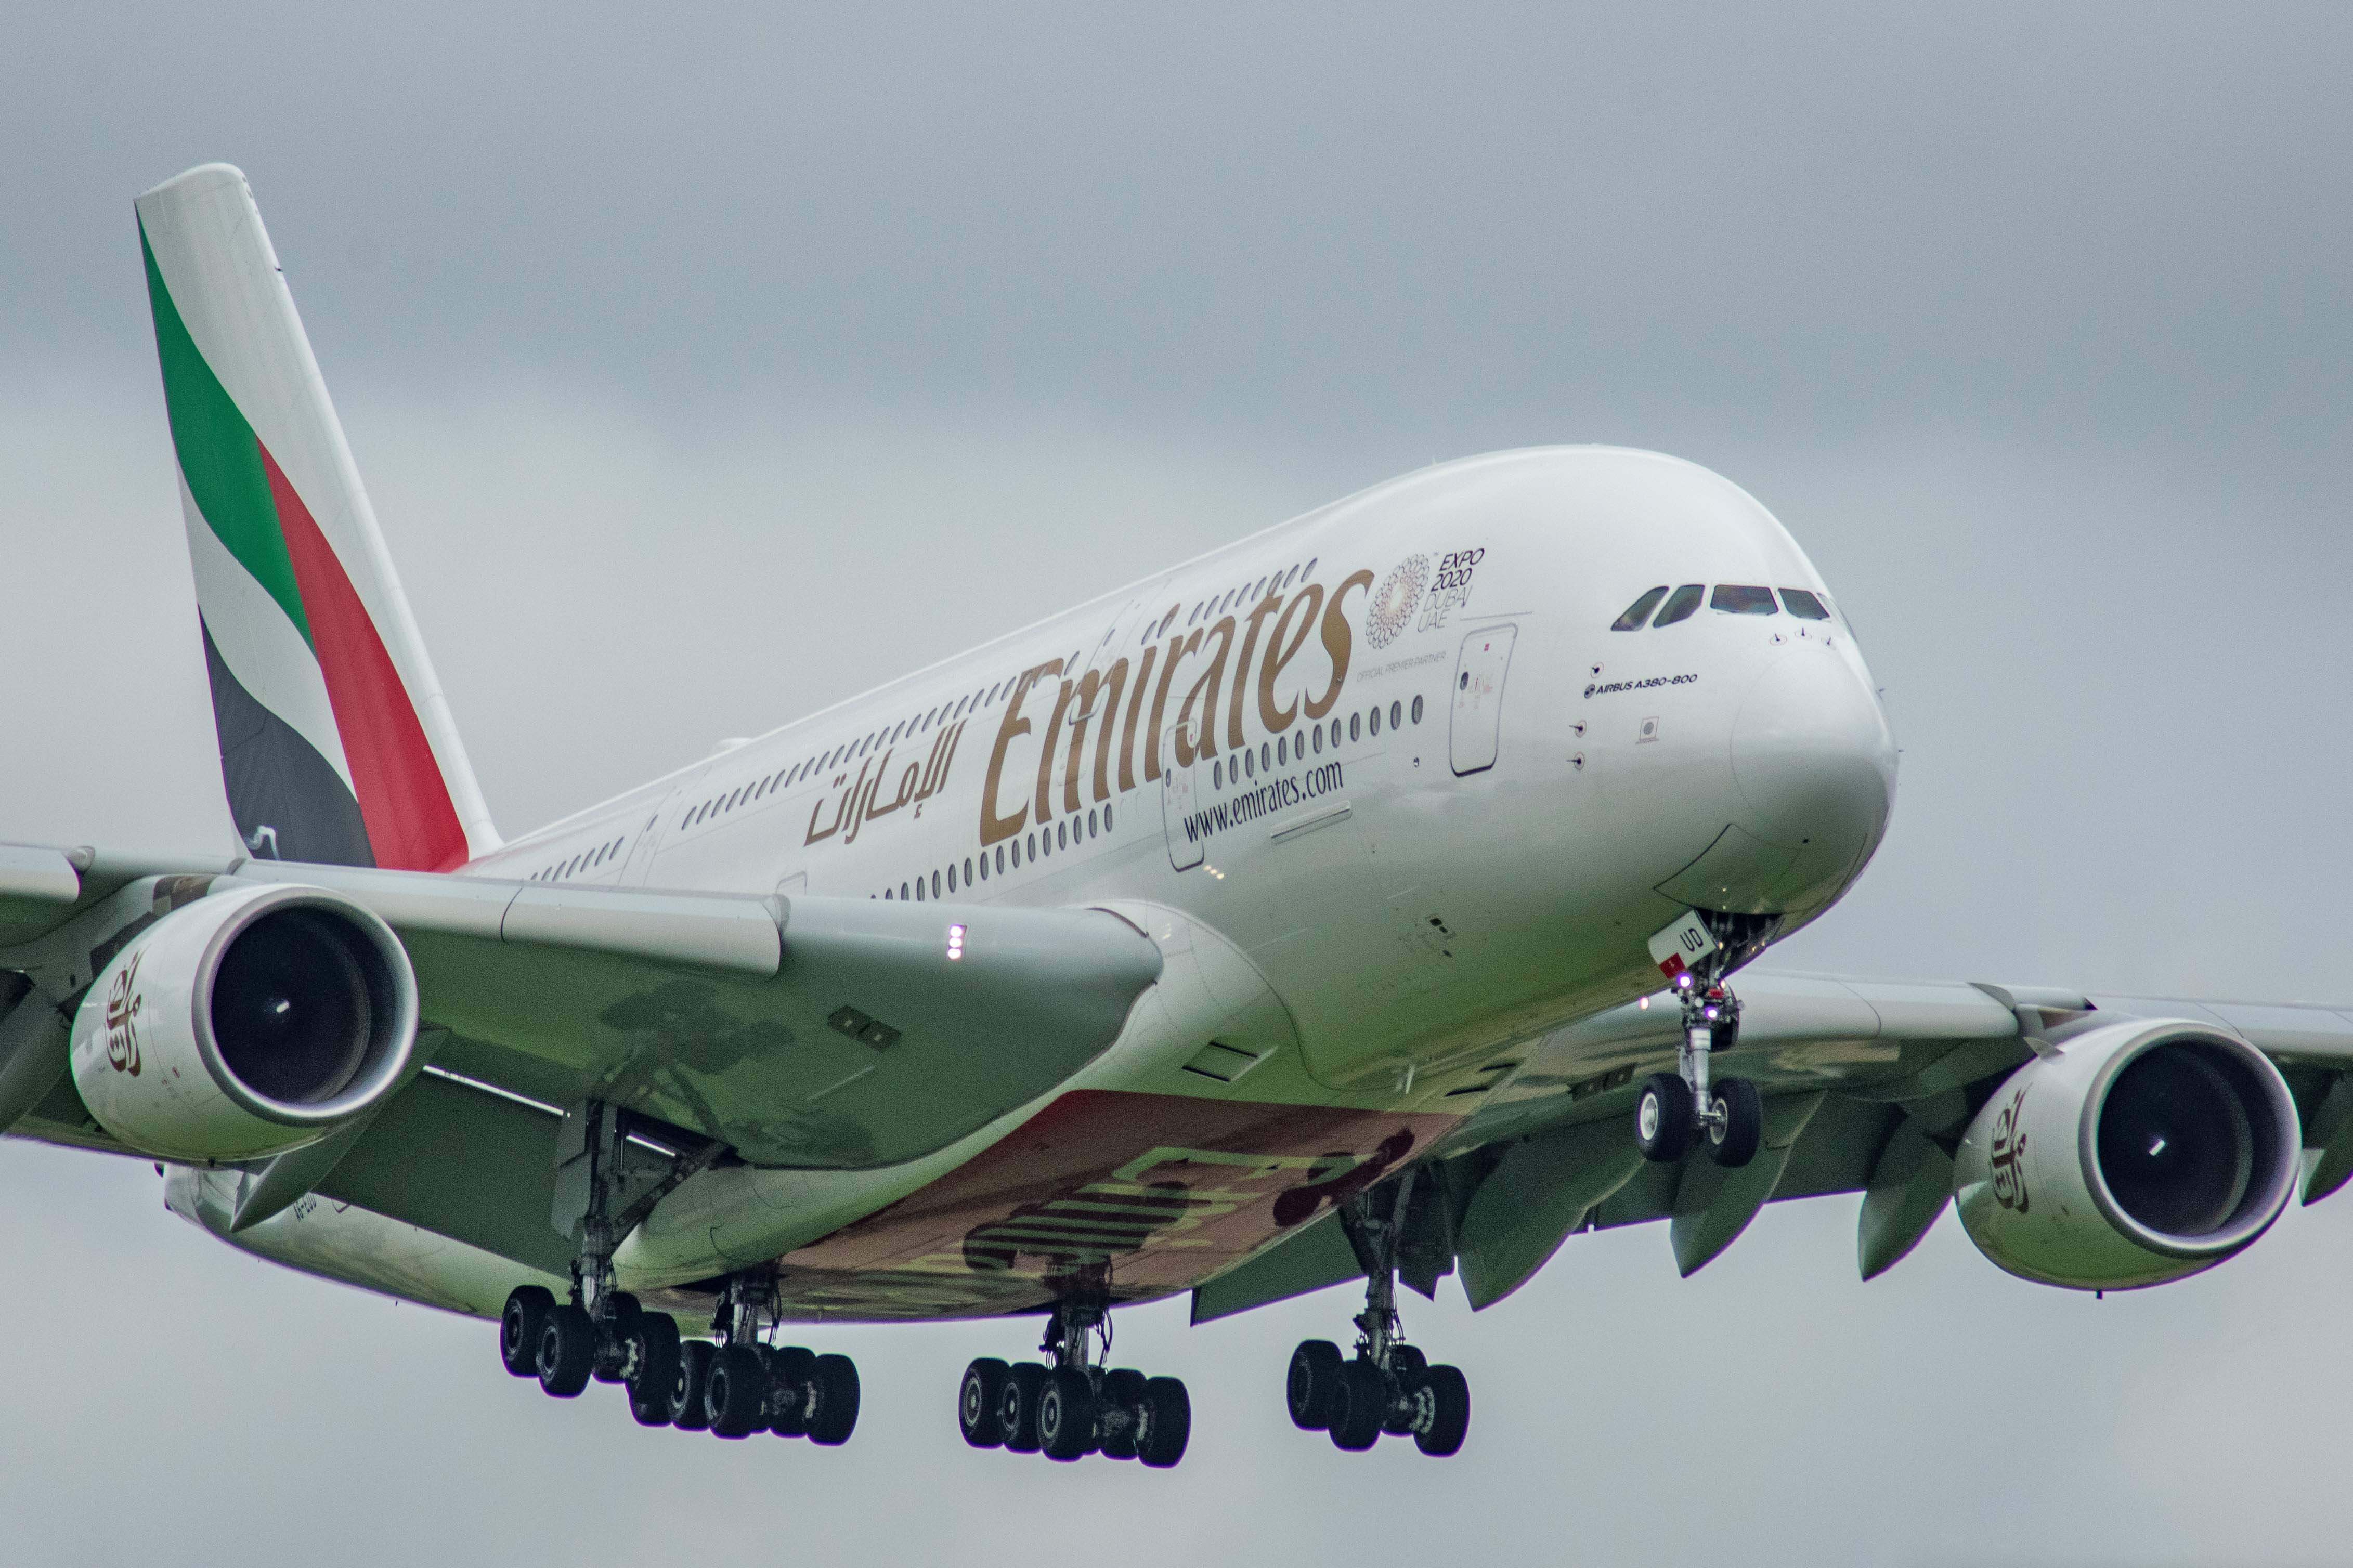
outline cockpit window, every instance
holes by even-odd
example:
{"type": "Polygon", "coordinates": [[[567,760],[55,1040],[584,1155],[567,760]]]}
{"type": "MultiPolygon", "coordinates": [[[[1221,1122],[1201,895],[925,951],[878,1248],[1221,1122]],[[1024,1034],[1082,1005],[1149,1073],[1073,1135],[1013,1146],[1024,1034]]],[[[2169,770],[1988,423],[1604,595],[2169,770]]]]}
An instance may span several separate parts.
{"type": "Polygon", "coordinates": [[[1714,589],[1710,607],[1720,614],[1770,616],[1778,612],[1772,591],[1767,587],[1718,584],[1714,589]]]}
{"type": "Polygon", "coordinates": [[[1700,607],[1704,593],[1704,585],[1694,584],[1678,586],[1669,598],[1652,624],[1652,629],[1665,627],[1688,618],[1700,607]]]}
{"type": "Polygon", "coordinates": [[[1820,598],[1812,592],[1803,589],[1784,587],[1780,592],[1782,603],[1788,613],[1799,618],[1819,621],[1830,619],[1830,612],[1820,598]]]}
{"type": "Polygon", "coordinates": [[[1669,591],[1664,584],[1650,589],[1639,597],[1611,626],[1611,630],[1621,632],[1640,629],[1669,591]]]}

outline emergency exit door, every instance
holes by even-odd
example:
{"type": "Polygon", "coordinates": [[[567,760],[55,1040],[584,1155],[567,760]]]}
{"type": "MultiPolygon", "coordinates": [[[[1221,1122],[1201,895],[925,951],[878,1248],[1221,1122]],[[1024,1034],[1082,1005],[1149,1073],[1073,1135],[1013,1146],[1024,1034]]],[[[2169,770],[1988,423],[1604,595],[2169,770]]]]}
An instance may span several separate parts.
{"type": "Polygon", "coordinates": [[[1461,776],[1491,769],[1498,759],[1501,705],[1516,626],[1506,624],[1470,632],[1461,643],[1453,689],[1451,733],[1451,761],[1453,773],[1461,776]]]}

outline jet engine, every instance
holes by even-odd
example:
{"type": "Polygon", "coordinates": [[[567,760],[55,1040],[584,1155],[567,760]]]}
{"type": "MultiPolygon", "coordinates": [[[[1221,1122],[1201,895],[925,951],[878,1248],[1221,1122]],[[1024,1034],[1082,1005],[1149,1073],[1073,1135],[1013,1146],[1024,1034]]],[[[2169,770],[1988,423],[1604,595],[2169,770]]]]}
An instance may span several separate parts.
{"type": "Polygon", "coordinates": [[[415,1044],[418,1009],[414,974],[406,952],[385,922],[347,899],[322,889],[283,885],[229,888],[174,910],[141,931],[102,967],[75,1015],[69,1058],[75,1085],[90,1111],[110,1133],[145,1154],[197,1163],[254,1160],[313,1142],[375,1107],[397,1085],[415,1044]]]}
{"type": "Polygon", "coordinates": [[[2127,1289],[2167,1282],[2204,1269],[2241,1251],[2272,1225],[2288,1202],[2299,1172],[2301,1132],[2291,1093],[2277,1068],[2248,1042],[2208,1025],[2181,1020],[2131,1019],[2080,1025],[2005,1080],[1969,1123],[1956,1161],[1956,1204],[1970,1237],[1991,1261],[2022,1279],[2078,1289],[2127,1289]]]}

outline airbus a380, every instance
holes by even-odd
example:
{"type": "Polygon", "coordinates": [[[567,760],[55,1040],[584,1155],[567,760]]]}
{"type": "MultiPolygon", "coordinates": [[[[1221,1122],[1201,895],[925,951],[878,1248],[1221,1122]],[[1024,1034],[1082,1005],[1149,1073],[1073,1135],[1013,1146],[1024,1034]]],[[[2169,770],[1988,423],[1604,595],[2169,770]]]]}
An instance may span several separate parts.
{"type": "Polygon", "coordinates": [[[1866,1279],[1898,1262],[1949,1205],[1989,1259],[2023,1279],[2084,1290],[2154,1286],[2209,1268],[2353,1174],[2353,1018],[2321,1007],[2097,997],[2052,987],[1735,975],[1832,905],[1871,861],[1894,801],[1896,748],[1842,605],[1776,518],[1728,480],[1671,457],[1588,446],[1513,451],[1428,468],[1161,573],[511,841],[496,834],[243,175],[208,164],[135,202],[229,809],[241,846],[169,860],[93,847],[0,847],[0,1129],[158,1163],[171,1209],[237,1248],[403,1299],[495,1320],[504,1369],[565,1398],[608,1382],[643,1425],[845,1442],[859,1415],[856,1367],[793,1344],[840,1321],[1003,1318],[1007,1353],[966,1367],[954,1404],[974,1447],[1176,1464],[1192,1425],[1184,1384],[1103,1361],[1113,1308],[1189,1291],[1196,1322],[1354,1279],[1366,1288],[1353,1331],[1297,1348],[1282,1392],[1297,1426],[1358,1450],[1388,1434],[1450,1456],[1471,1426],[1467,1381],[1404,1339],[1396,1286],[1501,1300],[1578,1231],[1662,1220],[1686,1276],[1725,1250],[1767,1200],[1861,1191],[1857,1261],[1866,1279]]]}

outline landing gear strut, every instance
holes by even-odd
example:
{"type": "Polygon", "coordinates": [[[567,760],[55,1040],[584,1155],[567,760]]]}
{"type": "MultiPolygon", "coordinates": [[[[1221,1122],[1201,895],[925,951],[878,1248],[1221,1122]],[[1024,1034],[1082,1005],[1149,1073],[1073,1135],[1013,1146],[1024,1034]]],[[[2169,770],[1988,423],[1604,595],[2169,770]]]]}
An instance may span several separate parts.
{"type": "Polygon", "coordinates": [[[1356,1452],[1372,1447],[1382,1435],[1410,1436],[1424,1455],[1445,1458],[1457,1452],[1467,1436],[1471,1397],[1464,1375],[1452,1365],[1430,1365],[1420,1351],[1404,1342],[1396,1303],[1397,1255],[1417,1173],[1411,1167],[1396,1181],[1351,1198],[1339,1209],[1340,1221],[1367,1276],[1366,1304],[1354,1321],[1358,1331],[1354,1357],[1344,1359],[1338,1346],[1328,1341],[1305,1341],[1293,1352],[1286,1381],[1286,1399],[1292,1419],[1301,1429],[1327,1431],[1336,1447],[1356,1452]]]}
{"type": "Polygon", "coordinates": [[[1734,1077],[1711,1083],[1710,1061],[1713,1051],[1730,1047],[1738,1036],[1740,1001],[1719,980],[1704,982],[1690,969],[1677,974],[1674,984],[1681,1005],[1681,1035],[1677,1073],[1656,1073],[1643,1082],[1635,1105],[1635,1133],[1641,1153],[1651,1162],[1672,1163],[1683,1158],[1695,1134],[1704,1138],[1710,1157],[1719,1165],[1735,1168],[1747,1164],[1757,1153],[1762,1132],[1762,1100],[1753,1082],[1734,1077]]]}
{"type": "Polygon", "coordinates": [[[958,1393],[958,1423],[965,1440],[973,1447],[1042,1453],[1067,1463],[1093,1451],[1117,1459],[1139,1459],[1149,1468],[1171,1468],[1182,1458],[1189,1437],[1190,1399],[1181,1380],[1103,1366],[1112,1339],[1107,1303],[1096,1297],[1072,1297],[1057,1302],[1039,1348],[1047,1362],[1012,1364],[992,1358],[976,1359],[966,1368],[958,1393]]]}

